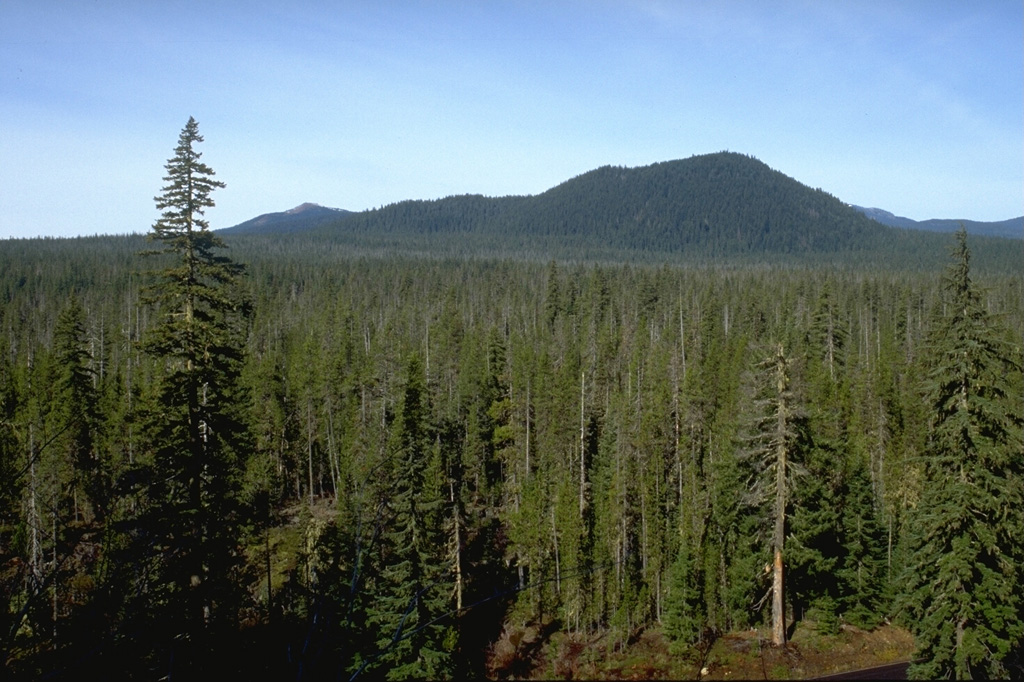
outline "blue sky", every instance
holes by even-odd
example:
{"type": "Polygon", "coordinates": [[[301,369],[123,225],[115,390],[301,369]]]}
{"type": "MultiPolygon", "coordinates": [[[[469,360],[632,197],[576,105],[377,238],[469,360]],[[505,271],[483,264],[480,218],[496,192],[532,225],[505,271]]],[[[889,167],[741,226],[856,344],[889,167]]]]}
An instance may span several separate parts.
{"type": "Polygon", "coordinates": [[[206,217],[216,229],[307,201],[353,210],[457,194],[535,194],[601,165],[637,166],[724,150],[748,153],[790,176],[850,203],[878,207],[918,220],[935,217],[1000,220],[1024,214],[1024,4],[1018,0],[836,1],[636,1],[316,2],[152,2],[4,0],[0,3],[0,238],[146,232],[158,216],[153,201],[182,126],[194,115],[206,140],[199,148],[226,186],[206,217]]]}

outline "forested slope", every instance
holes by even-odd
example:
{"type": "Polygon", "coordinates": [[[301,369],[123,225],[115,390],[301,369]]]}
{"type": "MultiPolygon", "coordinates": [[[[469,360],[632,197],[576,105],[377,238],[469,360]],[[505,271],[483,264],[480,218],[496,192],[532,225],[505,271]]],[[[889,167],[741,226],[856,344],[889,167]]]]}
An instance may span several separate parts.
{"type": "MultiPolygon", "coordinates": [[[[490,198],[477,195],[459,195],[431,201],[406,201],[349,216],[306,234],[369,249],[402,249],[408,252],[542,259],[548,258],[638,262],[799,264],[933,268],[943,261],[949,240],[937,234],[886,227],[821,190],[812,189],[754,159],[740,154],[723,152],[636,168],[604,167],[576,177],[539,195],[490,198]]],[[[1023,251],[1019,241],[1006,246],[1000,239],[974,241],[979,264],[1013,272],[1023,251]]]]}

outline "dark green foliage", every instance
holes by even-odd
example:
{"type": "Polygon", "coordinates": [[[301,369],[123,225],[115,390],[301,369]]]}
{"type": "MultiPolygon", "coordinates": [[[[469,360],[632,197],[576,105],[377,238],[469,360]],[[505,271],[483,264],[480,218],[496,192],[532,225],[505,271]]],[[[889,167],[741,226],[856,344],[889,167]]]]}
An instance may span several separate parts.
{"type": "Polygon", "coordinates": [[[369,608],[369,621],[376,633],[379,653],[372,657],[369,669],[394,680],[449,677],[452,669],[451,651],[455,642],[450,620],[446,617],[452,606],[448,597],[453,577],[445,561],[445,542],[440,532],[443,512],[439,463],[431,438],[422,363],[414,354],[407,363],[404,393],[393,436],[394,472],[386,503],[391,514],[383,534],[375,601],[369,608]]]}
{"type": "Polygon", "coordinates": [[[669,573],[668,595],[666,599],[665,632],[673,641],[684,647],[696,644],[703,635],[706,625],[706,611],[702,598],[703,575],[699,565],[694,559],[695,552],[685,542],[680,547],[669,573]]]}
{"type": "Polygon", "coordinates": [[[401,234],[458,232],[491,236],[512,235],[557,237],[577,246],[596,242],[607,248],[666,253],[695,252],[707,257],[751,253],[815,253],[877,248],[878,241],[888,230],[821,191],[808,188],[749,157],[725,152],[633,169],[606,167],[581,175],[535,197],[511,197],[496,199],[472,196],[454,197],[432,202],[406,202],[348,218],[333,229],[401,234]]]}
{"type": "Polygon", "coordinates": [[[822,618],[830,618],[837,629],[839,622],[839,599],[843,589],[839,576],[843,558],[842,529],[844,522],[843,475],[842,464],[836,451],[818,446],[809,450],[805,464],[807,472],[795,493],[794,509],[791,522],[791,536],[787,546],[788,568],[787,585],[793,605],[795,618],[802,619],[813,609],[817,611],[820,630],[822,618]]]}
{"type": "Polygon", "coordinates": [[[877,509],[878,503],[873,494],[866,468],[855,459],[847,468],[841,519],[839,524],[839,535],[842,545],[841,561],[835,574],[840,587],[839,609],[844,620],[858,627],[869,629],[875,627],[883,618],[886,612],[884,597],[885,579],[885,557],[884,534],[878,519],[877,509]]]}
{"type": "Polygon", "coordinates": [[[1024,443],[1021,432],[1024,421],[1020,390],[1020,350],[1005,343],[971,279],[966,233],[961,229],[944,284],[944,311],[934,320],[927,393],[931,413],[920,502],[912,510],[908,523],[909,559],[902,605],[908,624],[915,634],[921,661],[910,670],[912,677],[1000,678],[1010,674],[1014,658],[1019,657],[1024,639],[1024,602],[1019,589],[1024,579],[1024,560],[1020,540],[1024,533],[1021,511],[1024,500],[1024,443]]]}
{"type": "Polygon", "coordinates": [[[134,486],[138,509],[132,520],[133,535],[126,559],[145,572],[134,589],[144,593],[144,617],[157,619],[160,628],[135,622],[136,635],[158,647],[169,647],[174,664],[184,671],[207,663],[210,632],[226,632],[236,625],[240,597],[234,575],[241,563],[238,549],[241,514],[239,495],[241,464],[237,454],[245,449],[248,435],[240,419],[243,402],[239,390],[245,310],[236,282],[243,268],[213,250],[224,246],[201,218],[204,209],[213,205],[210,192],[223,184],[212,179],[213,171],[200,161],[194,146],[203,140],[191,117],[182,132],[173,158],[168,161],[165,190],[155,201],[164,214],[154,225],[152,239],[160,243],[172,264],[153,275],[156,281],[147,288],[148,300],[159,318],[142,345],[148,354],[161,362],[154,368],[155,380],[142,414],[141,455],[133,476],[142,486],[134,486]]]}
{"type": "MultiPolygon", "coordinates": [[[[196,280],[192,332],[186,332],[187,253],[167,241],[163,273],[141,282],[138,238],[0,244],[0,349],[0,447],[13,482],[3,490],[0,585],[6,610],[2,645],[14,672],[33,677],[65,671],[107,670],[113,660],[128,678],[183,674],[217,651],[223,674],[305,679],[418,675],[485,677],[485,659],[517,634],[555,631],[625,646],[646,628],[666,627],[681,645],[736,628],[765,625],[773,526],[748,490],[771,416],[771,383],[759,397],[744,377],[769,339],[783,341],[798,420],[803,467],[786,503],[785,552],[790,628],[870,625],[892,611],[878,578],[891,574],[897,590],[918,549],[907,531],[923,510],[929,423],[937,408],[920,401],[918,381],[935,362],[926,351],[928,310],[942,311],[937,277],[928,272],[812,268],[595,265],[552,259],[544,249],[502,260],[451,256],[442,235],[433,232],[424,258],[377,251],[331,236],[231,237],[232,254],[245,261],[254,314],[250,319],[234,275],[196,280]],[[95,514],[68,447],[88,436],[108,489],[104,513],[95,514]],[[190,363],[201,383],[198,422],[207,425],[197,509],[187,477],[195,473],[188,428],[190,363]],[[210,620],[189,619],[185,573],[203,555],[210,620]],[[72,441],[65,406],[85,399],[94,390],[95,428],[72,441]],[[42,553],[31,552],[34,526],[42,553]],[[29,591],[32,569],[43,579],[29,591]]],[[[980,269],[990,287],[979,300],[997,339],[1024,337],[1021,279],[980,269]]],[[[1024,394],[1024,377],[1012,370],[1001,385],[1006,396],[1024,394]]],[[[201,268],[235,270],[212,245],[201,268]]],[[[521,659],[497,674],[526,676],[521,659]]],[[[523,639],[517,656],[537,652],[523,639]]],[[[621,181],[614,172],[587,182],[621,181]]]]}
{"type": "MultiPolygon", "coordinates": [[[[9,360],[10,350],[4,343],[0,348],[3,354],[0,358],[0,474],[4,483],[0,488],[0,562],[5,566],[9,566],[20,557],[25,555],[25,548],[19,533],[20,501],[25,479],[23,467],[24,460],[14,419],[18,405],[14,373],[9,360]]],[[[13,642],[12,635],[18,624],[19,610],[23,576],[20,571],[7,571],[0,574],[0,657],[7,662],[13,642]]]]}
{"type": "MultiPolygon", "coordinates": [[[[62,425],[63,454],[74,471],[72,481],[73,495],[82,494],[81,504],[92,507],[89,511],[102,519],[106,514],[109,492],[107,473],[97,450],[98,431],[100,419],[98,411],[98,393],[94,385],[94,375],[89,366],[92,360],[86,346],[85,314],[77,297],[72,296],[71,301],[58,318],[54,334],[57,369],[55,380],[54,409],[57,423],[62,425]]],[[[76,511],[79,503],[76,498],[74,504],[76,511]]]]}
{"type": "MultiPolygon", "coordinates": [[[[542,261],[547,259],[703,263],[710,262],[876,266],[884,262],[895,268],[931,268],[941,261],[944,241],[941,235],[886,227],[819,189],[812,189],[747,155],[721,152],[634,168],[604,166],[569,180],[539,195],[490,198],[477,195],[454,196],[430,201],[407,201],[351,215],[305,234],[369,250],[399,248],[408,253],[442,253],[459,256],[475,254],[542,261]]],[[[1024,246],[1019,240],[989,239],[985,247],[985,260],[996,264],[1004,272],[1015,272],[1024,246]]]]}

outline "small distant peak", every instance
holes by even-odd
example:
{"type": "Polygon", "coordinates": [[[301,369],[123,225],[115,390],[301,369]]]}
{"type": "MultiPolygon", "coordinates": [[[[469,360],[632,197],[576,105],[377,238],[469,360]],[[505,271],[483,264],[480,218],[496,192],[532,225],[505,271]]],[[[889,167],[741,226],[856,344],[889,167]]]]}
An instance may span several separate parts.
{"type": "Polygon", "coordinates": [[[318,204],[309,202],[302,203],[302,204],[285,212],[288,214],[296,214],[304,212],[313,209],[321,208],[318,204]]]}

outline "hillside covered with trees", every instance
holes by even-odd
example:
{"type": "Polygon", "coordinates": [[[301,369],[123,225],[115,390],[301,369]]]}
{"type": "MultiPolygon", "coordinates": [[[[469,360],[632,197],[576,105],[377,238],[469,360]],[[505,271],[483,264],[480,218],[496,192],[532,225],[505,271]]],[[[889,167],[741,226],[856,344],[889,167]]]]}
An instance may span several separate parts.
{"type": "MultiPolygon", "coordinates": [[[[892,267],[936,269],[944,261],[950,238],[922,231],[898,229],[883,225],[819,189],[812,189],[751,157],[736,153],[722,152],[635,168],[603,167],[571,179],[539,195],[493,198],[466,194],[429,201],[406,201],[359,213],[343,213],[331,221],[332,209],[260,217],[221,232],[226,236],[268,234],[270,225],[293,242],[297,225],[302,225],[302,238],[317,238],[351,247],[464,256],[628,262],[816,264],[842,267],[887,265],[892,267]],[[316,222],[301,222],[307,214],[316,216],[316,222]],[[265,219],[281,216],[271,224],[265,219]]],[[[974,249],[984,267],[1016,272],[1023,251],[1018,241],[1007,245],[1004,239],[974,238],[974,249]]]]}
{"type": "Polygon", "coordinates": [[[921,660],[910,672],[922,677],[1024,675],[1023,522],[1024,500],[1024,279],[998,252],[1017,242],[929,234],[913,244],[941,244],[941,264],[927,248],[873,261],[898,233],[741,155],[725,154],[639,169],[602,168],[535,197],[465,197],[399,204],[290,236],[220,236],[208,230],[202,214],[220,183],[200,159],[198,127],[190,119],[169,162],[153,231],[143,237],[11,241],[0,244],[0,585],[0,652],[7,673],[24,679],[98,676],[137,679],[271,675],[274,679],[449,678],[522,675],[514,660],[495,668],[495,643],[531,627],[578,637],[601,631],[612,648],[626,647],[644,630],[663,630],[679,656],[693,658],[723,632],[760,627],[779,647],[811,619],[823,630],[896,621],[913,631],[921,660]],[[718,200],[768,185],[772,193],[718,200]]]}

